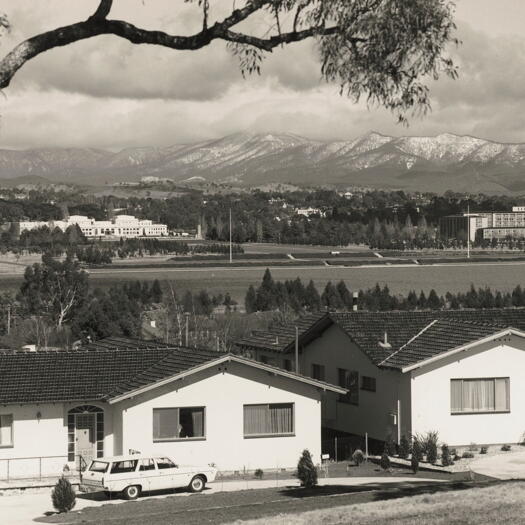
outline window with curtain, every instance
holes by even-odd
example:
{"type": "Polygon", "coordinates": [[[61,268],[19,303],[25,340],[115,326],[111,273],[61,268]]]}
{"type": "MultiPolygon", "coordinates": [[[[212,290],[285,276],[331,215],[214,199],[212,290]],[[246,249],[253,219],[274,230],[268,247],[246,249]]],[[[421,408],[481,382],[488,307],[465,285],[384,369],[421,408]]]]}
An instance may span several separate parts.
{"type": "Polygon", "coordinates": [[[12,414],[6,414],[4,415],[0,415],[0,447],[5,446],[13,446],[13,418],[12,414]]]}
{"type": "Polygon", "coordinates": [[[339,401],[342,402],[357,405],[359,404],[359,373],[356,371],[351,371],[343,369],[338,369],[338,381],[340,386],[348,390],[348,394],[340,394],[339,401]]]}
{"type": "Polygon", "coordinates": [[[244,405],[244,437],[250,437],[272,435],[280,435],[293,434],[294,430],[294,407],[293,403],[281,403],[279,404],[268,404],[244,405]]]}
{"type": "Polygon", "coordinates": [[[201,438],[205,437],[205,407],[184,407],[182,408],[163,408],[153,409],[153,437],[154,441],[193,438],[201,438]]]}
{"type": "Polygon", "coordinates": [[[507,376],[506,378],[455,379],[451,379],[451,413],[500,412],[510,411],[510,381],[507,376]]]}

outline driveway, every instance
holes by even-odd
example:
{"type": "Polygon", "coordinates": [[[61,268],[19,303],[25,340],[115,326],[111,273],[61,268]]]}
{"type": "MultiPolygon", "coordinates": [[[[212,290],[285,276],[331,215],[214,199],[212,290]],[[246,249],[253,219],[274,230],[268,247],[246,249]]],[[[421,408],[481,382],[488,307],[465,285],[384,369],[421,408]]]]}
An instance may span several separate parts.
{"type": "MultiPolygon", "coordinates": [[[[53,512],[50,495],[52,489],[34,489],[17,494],[0,493],[0,523],[8,525],[35,525],[34,519],[53,512]]],[[[414,485],[421,484],[442,483],[443,481],[434,479],[395,477],[382,478],[378,477],[351,477],[347,478],[328,478],[319,480],[319,485],[342,485],[355,486],[373,484],[376,489],[378,484],[382,486],[397,485],[407,483],[414,485]]],[[[205,494],[240,491],[251,489],[259,489],[277,487],[298,486],[299,482],[296,478],[287,480],[275,480],[216,482],[207,486],[205,494]]],[[[77,499],[75,510],[81,510],[87,507],[99,507],[103,505],[123,503],[125,500],[117,497],[110,500],[103,495],[95,494],[85,495],[81,494],[77,499]]],[[[175,496],[181,497],[188,496],[190,492],[179,492],[173,493],[172,491],[146,497],[150,499],[160,499],[175,496]]]]}
{"type": "Polygon", "coordinates": [[[502,453],[473,461],[470,465],[471,470],[477,473],[503,480],[518,479],[525,479],[525,451],[502,453]]]}

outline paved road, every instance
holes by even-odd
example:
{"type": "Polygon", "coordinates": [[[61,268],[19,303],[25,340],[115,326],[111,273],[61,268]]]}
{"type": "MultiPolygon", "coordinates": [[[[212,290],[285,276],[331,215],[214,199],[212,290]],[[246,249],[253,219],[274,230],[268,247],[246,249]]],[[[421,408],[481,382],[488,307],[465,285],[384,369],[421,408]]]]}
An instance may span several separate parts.
{"type": "Polygon", "coordinates": [[[470,465],[471,470],[477,473],[503,480],[518,479],[525,479],[525,451],[504,453],[506,452],[502,452],[498,454],[474,461],[470,465]]]}
{"type": "MultiPolygon", "coordinates": [[[[0,494],[0,524],[5,525],[34,525],[34,519],[53,512],[50,495],[51,489],[39,489],[16,494],[0,494]]],[[[367,478],[352,477],[350,478],[334,478],[320,479],[319,484],[323,486],[335,485],[340,486],[359,486],[371,484],[375,490],[379,486],[385,487],[408,483],[412,485],[444,483],[442,481],[434,479],[394,477],[384,478],[379,477],[367,478]]],[[[220,482],[213,483],[208,486],[204,494],[217,494],[223,492],[230,492],[277,487],[299,486],[297,478],[288,480],[260,480],[220,482]]],[[[119,504],[124,502],[119,498],[109,500],[103,495],[92,495],[87,498],[83,496],[77,498],[75,510],[80,510],[90,507],[99,507],[109,504],[119,504]]],[[[148,497],[148,499],[162,499],[174,496],[172,492],[148,497]]],[[[178,497],[188,496],[189,492],[181,492],[174,495],[178,497]]]]}

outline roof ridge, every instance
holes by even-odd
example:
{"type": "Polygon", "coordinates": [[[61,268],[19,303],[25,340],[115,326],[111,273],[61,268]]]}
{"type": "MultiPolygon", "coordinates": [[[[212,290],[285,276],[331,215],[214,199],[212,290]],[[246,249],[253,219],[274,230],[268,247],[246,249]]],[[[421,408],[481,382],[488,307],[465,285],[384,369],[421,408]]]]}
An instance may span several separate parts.
{"type": "Polygon", "coordinates": [[[376,366],[380,366],[382,365],[388,360],[402,350],[419,337],[437,322],[439,321],[439,319],[435,319],[432,321],[404,344],[382,361],[376,366]]]}

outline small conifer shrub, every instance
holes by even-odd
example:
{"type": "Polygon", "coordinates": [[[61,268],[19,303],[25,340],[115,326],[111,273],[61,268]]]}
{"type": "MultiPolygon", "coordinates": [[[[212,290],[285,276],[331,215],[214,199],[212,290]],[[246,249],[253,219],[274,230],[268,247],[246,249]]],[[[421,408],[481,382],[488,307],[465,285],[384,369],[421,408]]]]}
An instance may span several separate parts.
{"type": "Polygon", "coordinates": [[[387,453],[385,452],[384,451],[381,457],[380,464],[380,465],[383,470],[388,470],[391,468],[391,464],[390,459],[387,453]]]}
{"type": "Polygon", "coordinates": [[[56,483],[51,495],[53,507],[60,513],[67,512],[73,509],[76,503],[76,494],[69,480],[64,477],[60,477],[56,483]]]}
{"type": "Polygon", "coordinates": [[[442,464],[445,467],[450,466],[454,463],[453,462],[451,455],[450,450],[447,444],[443,444],[441,448],[442,454],[441,458],[442,464]]]}
{"type": "Polygon", "coordinates": [[[364,462],[365,458],[364,454],[360,449],[356,449],[352,455],[352,459],[356,466],[359,466],[364,462]]]}
{"type": "Polygon", "coordinates": [[[262,469],[256,469],[254,473],[255,478],[260,479],[262,479],[264,475],[264,473],[262,469]]]}
{"type": "Polygon", "coordinates": [[[404,435],[400,438],[399,450],[398,454],[401,459],[407,459],[410,453],[410,444],[406,436],[404,435]]]}
{"type": "Polygon", "coordinates": [[[411,465],[412,470],[416,475],[419,470],[419,464],[422,454],[422,452],[420,442],[416,439],[415,438],[412,446],[411,465]]]}
{"type": "Polygon", "coordinates": [[[302,454],[298,462],[297,472],[297,476],[301,483],[301,486],[305,488],[312,488],[316,486],[318,482],[318,476],[316,467],[313,463],[311,455],[309,451],[306,448],[302,453],[302,454]]]}
{"type": "Polygon", "coordinates": [[[384,451],[387,455],[392,457],[396,455],[397,451],[396,448],[397,448],[392,436],[392,434],[388,434],[387,438],[386,438],[384,451]]]}

